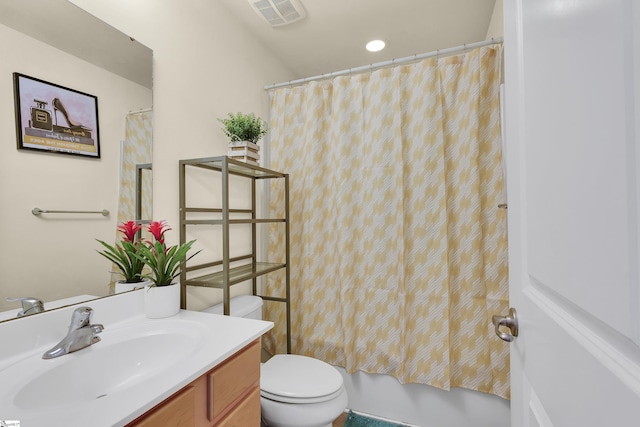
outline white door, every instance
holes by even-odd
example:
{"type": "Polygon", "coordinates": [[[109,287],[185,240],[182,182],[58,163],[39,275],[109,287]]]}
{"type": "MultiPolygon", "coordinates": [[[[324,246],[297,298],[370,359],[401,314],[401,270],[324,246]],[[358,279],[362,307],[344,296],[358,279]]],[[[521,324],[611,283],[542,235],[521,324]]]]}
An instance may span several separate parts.
{"type": "Polygon", "coordinates": [[[640,288],[639,283],[640,203],[640,0],[504,0],[505,24],[505,108],[511,305],[518,311],[519,335],[511,345],[512,427],[542,426],[569,427],[640,426],[640,288]]]}

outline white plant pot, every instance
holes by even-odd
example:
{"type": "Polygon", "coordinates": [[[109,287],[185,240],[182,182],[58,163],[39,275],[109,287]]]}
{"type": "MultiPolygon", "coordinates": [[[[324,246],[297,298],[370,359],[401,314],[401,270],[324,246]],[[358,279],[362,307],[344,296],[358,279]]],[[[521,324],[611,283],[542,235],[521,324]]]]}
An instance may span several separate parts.
{"type": "Polygon", "coordinates": [[[150,284],[151,284],[151,280],[147,279],[142,280],[144,281],[132,283],[128,283],[124,281],[117,281],[115,284],[115,292],[116,294],[133,290],[138,289],[144,288],[150,284]]]}
{"type": "Polygon", "coordinates": [[[177,314],[180,309],[180,283],[175,283],[168,286],[152,286],[148,285],[144,290],[144,302],[145,314],[147,318],[163,318],[170,317],[177,314]]]}

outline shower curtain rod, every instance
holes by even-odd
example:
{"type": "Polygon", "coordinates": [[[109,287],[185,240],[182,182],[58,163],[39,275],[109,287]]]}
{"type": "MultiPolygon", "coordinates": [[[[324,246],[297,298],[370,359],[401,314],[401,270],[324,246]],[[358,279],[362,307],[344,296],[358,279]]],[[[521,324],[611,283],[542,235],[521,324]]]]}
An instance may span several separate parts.
{"type": "Polygon", "coordinates": [[[136,110],[130,110],[128,114],[137,114],[141,113],[148,112],[152,111],[152,107],[147,107],[149,108],[144,108],[136,110]]]}
{"type": "Polygon", "coordinates": [[[475,48],[496,44],[502,44],[503,38],[492,38],[489,40],[467,44],[455,47],[437,50],[432,52],[426,53],[375,63],[368,65],[328,73],[306,78],[264,86],[264,89],[268,91],[277,88],[296,85],[306,83],[315,80],[321,80],[339,76],[368,71],[379,68],[406,63],[418,60],[439,56],[452,54],[475,48]]]}

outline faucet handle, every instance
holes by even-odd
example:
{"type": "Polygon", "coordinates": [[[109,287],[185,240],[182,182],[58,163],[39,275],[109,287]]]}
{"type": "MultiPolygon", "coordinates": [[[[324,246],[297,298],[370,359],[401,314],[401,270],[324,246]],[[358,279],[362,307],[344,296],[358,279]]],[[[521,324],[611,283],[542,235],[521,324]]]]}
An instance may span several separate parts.
{"type": "Polygon", "coordinates": [[[74,310],[72,317],[71,323],[69,328],[69,332],[87,326],[91,325],[91,320],[93,313],[93,309],[87,306],[83,306],[74,310]]]}
{"type": "Polygon", "coordinates": [[[17,316],[20,317],[37,313],[44,311],[44,305],[42,301],[36,298],[32,297],[9,297],[5,299],[10,302],[21,302],[22,306],[22,311],[19,312],[17,316]]]}

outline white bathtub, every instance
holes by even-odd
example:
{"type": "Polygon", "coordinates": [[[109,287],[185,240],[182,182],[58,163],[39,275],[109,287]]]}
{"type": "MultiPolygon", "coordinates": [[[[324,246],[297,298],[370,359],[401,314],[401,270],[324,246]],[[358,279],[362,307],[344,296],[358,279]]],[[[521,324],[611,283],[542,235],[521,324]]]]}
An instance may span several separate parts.
{"type": "Polygon", "coordinates": [[[401,384],[392,376],[359,372],[349,375],[344,369],[337,367],[344,379],[349,401],[348,409],[378,417],[422,427],[510,427],[510,402],[494,395],[458,388],[447,391],[421,384],[401,384]]]}

